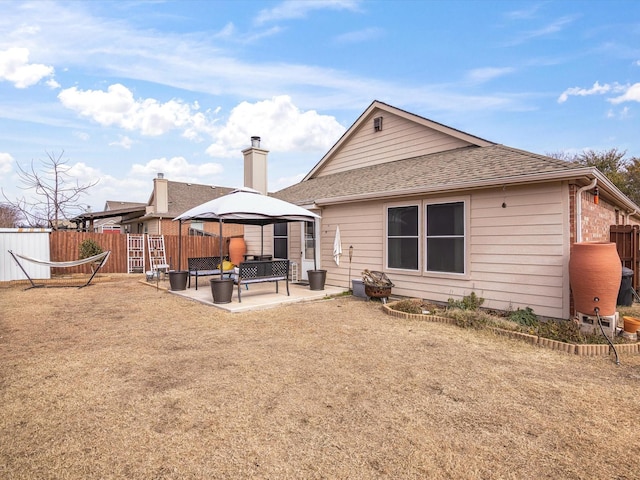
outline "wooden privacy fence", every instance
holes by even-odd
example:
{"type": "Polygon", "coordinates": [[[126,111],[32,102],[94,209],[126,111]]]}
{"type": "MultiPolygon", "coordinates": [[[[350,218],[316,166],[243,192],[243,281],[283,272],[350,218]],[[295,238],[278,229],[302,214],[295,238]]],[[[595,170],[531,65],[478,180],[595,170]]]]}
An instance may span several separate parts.
{"type": "Polygon", "coordinates": [[[636,292],[638,291],[640,275],[640,227],[637,225],[612,225],[610,228],[610,241],[616,244],[617,251],[622,262],[622,266],[633,270],[632,287],[636,292]]]}
{"type": "MultiPolygon", "coordinates": [[[[79,246],[85,239],[92,239],[104,250],[111,250],[111,255],[101,271],[105,273],[127,273],[127,234],[111,234],[67,231],[55,231],[50,233],[50,261],[67,261],[79,259],[79,246]]],[[[219,255],[219,237],[199,236],[182,236],[182,250],[181,261],[178,263],[178,235],[164,235],[166,259],[172,269],[187,269],[187,258],[219,255]]],[[[66,268],[52,268],[52,275],[75,273],[91,273],[91,266],[86,264],[81,266],[66,268]]],[[[146,269],[149,270],[149,262],[146,235],[145,237],[145,261],[146,269]]],[[[230,238],[224,237],[224,254],[228,255],[228,246],[230,238]]]]}

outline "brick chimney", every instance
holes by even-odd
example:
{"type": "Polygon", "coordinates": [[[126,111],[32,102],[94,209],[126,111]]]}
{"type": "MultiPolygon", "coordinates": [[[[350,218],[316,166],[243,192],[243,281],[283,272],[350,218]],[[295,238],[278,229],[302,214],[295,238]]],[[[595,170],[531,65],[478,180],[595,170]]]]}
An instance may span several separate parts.
{"type": "Polygon", "coordinates": [[[251,147],[242,151],[244,158],[244,187],[252,188],[266,195],[267,193],[267,161],[268,151],[260,148],[261,137],[251,136],[251,147]]]}

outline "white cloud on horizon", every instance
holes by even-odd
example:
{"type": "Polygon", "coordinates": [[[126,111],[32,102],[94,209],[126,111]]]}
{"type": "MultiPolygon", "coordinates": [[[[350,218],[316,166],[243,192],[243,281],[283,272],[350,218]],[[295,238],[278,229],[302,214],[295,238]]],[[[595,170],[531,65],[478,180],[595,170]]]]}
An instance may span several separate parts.
{"type": "Polygon", "coordinates": [[[636,101],[640,102],[640,82],[632,85],[622,85],[617,83],[611,84],[606,83],[601,85],[597,80],[591,88],[572,87],[567,89],[558,97],[557,102],[560,103],[564,103],[568,100],[569,96],[582,96],[601,95],[611,93],[621,93],[623,94],[613,98],[606,99],[607,101],[613,104],[617,104],[630,101],[636,101]]]}
{"type": "Polygon", "coordinates": [[[14,159],[11,154],[4,152],[0,152],[0,175],[5,175],[10,173],[13,171],[13,167],[14,159]]]}
{"type": "Polygon", "coordinates": [[[202,113],[198,112],[198,104],[190,105],[178,100],[172,100],[162,103],[152,98],[134,100],[133,94],[128,88],[121,84],[114,84],[109,86],[106,92],[102,90],[81,90],[76,87],[64,89],[58,94],[58,98],[65,107],[76,112],[82,116],[90,118],[103,126],[116,126],[133,131],[138,131],[145,136],[158,136],[175,129],[184,129],[190,139],[197,136],[197,132],[211,130],[202,113]]]}
{"type": "Polygon", "coordinates": [[[306,151],[326,151],[336,142],[346,129],[332,116],[318,114],[314,109],[304,112],[294,105],[290,96],[282,95],[271,99],[253,103],[243,102],[233,108],[225,125],[216,132],[216,141],[205,150],[211,157],[230,158],[238,156],[238,151],[248,146],[251,136],[260,136],[263,141],[262,148],[279,152],[306,151]]]}
{"type": "Polygon", "coordinates": [[[107,145],[112,146],[118,146],[128,150],[130,149],[134,142],[134,141],[127,136],[119,135],[119,140],[117,141],[111,142],[107,145]]]}
{"type": "Polygon", "coordinates": [[[609,99],[608,101],[613,104],[619,104],[625,102],[631,101],[640,102],[640,83],[635,83],[627,88],[623,95],[613,98],[609,99]]]}
{"type": "Polygon", "coordinates": [[[133,164],[130,170],[130,175],[136,177],[149,179],[157,177],[157,173],[165,173],[165,178],[169,178],[174,181],[189,182],[204,184],[209,184],[203,179],[212,178],[220,174],[225,170],[221,164],[212,162],[199,164],[190,163],[188,160],[181,156],[176,157],[168,158],[164,157],[151,160],[145,164],[133,164]]]}
{"type": "MultiPolygon", "coordinates": [[[[13,47],[0,52],[0,81],[4,80],[13,83],[16,88],[23,89],[36,84],[43,79],[54,75],[54,67],[41,64],[29,63],[29,49],[17,47],[13,47]]],[[[48,82],[49,85],[56,84],[55,80],[51,79],[48,82]]]]}

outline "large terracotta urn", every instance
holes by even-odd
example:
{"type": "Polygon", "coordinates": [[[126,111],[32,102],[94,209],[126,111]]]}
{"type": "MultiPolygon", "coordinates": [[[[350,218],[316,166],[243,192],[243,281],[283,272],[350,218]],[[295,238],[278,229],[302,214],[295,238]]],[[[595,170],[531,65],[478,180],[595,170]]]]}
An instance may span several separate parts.
{"type": "Polygon", "coordinates": [[[574,301],[575,311],[588,315],[595,315],[597,307],[599,316],[609,316],[615,314],[617,298],[621,282],[622,267],[615,243],[609,242],[582,242],[572,244],[569,265],[570,284],[574,301]]]}
{"type": "Polygon", "coordinates": [[[229,260],[235,265],[239,265],[244,259],[244,255],[246,252],[246,243],[242,237],[231,237],[229,245],[229,260]]]}

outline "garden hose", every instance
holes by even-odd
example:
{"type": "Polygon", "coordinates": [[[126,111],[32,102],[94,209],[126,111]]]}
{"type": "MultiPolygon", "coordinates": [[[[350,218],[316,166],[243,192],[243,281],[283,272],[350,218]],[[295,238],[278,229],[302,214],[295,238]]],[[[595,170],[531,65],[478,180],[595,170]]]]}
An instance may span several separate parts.
{"type": "MultiPolygon", "coordinates": [[[[607,340],[610,346],[610,348],[614,351],[616,359],[615,363],[619,366],[620,364],[619,356],[617,350],[611,340],[606,334],[603,327],[599,313],[599,308],[595,306],[594,310],[596,314],[601,331],[607,340]]],[[[595,297],[594,300],[597,301],[599,300],[598,297],[595,297]]]]}

